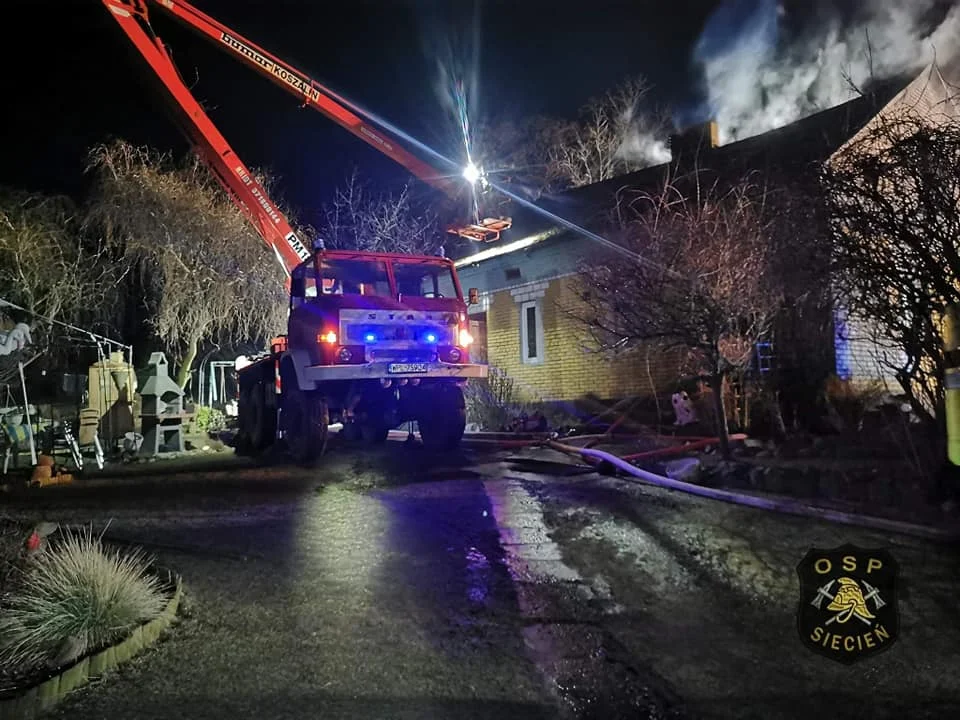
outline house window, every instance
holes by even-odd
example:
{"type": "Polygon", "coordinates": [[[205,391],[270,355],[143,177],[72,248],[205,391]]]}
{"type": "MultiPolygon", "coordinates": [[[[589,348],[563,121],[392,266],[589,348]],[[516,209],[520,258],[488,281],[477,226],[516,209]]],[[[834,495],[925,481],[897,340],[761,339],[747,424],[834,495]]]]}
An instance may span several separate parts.
{"type": "Polygon", "coordinates": [[[522,304],[520,309],[521,319],[521,352],[522,362],[526,364],[535,364],[542,363],[544,359],[543,325],[541,304],[537,301],[530,301],[522,304]]]}
{"type": "Polygon", "coordinates": [[[756,348],[757,370],[762,374],[769,373],[773,366],[775,356],[772,342],[756,342],[756,348]]]}

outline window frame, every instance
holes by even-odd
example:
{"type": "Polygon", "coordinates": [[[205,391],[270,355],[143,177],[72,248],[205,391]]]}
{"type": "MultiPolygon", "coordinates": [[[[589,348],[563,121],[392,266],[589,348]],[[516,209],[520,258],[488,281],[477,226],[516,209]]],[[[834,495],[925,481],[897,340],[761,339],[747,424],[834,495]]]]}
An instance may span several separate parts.
{"type": "Polygon", "coordinates": [[[460,299],[453,269],[447,266],[436,263],[393,262],[391,267],[396,287],[397,297],[417,297],[429,299],[434,299],[445,290],[453,294],[442,294],[443,299],[460,299]],[[411,277],[410,268],[419,269],[419,283],[421,287],[420,291],[416,293],[405,293],[401,291],[401,278],[406,274],[411,277]],[[423,284],[432,278],[432,290],[423,290],[423,284]],[[443,287],[449,284],[449,288],[443,287]]]}
{"type": "Polygon", "coordinates": [[[539,299],[522,302],[520,306],[520,327],[521,359],[523,365],[540,365],[544,363],[545,357],[542,304],[539,299]],[[529,308],[534,308],[535,320],[535,345],[537,352],[536,357],[528,357],[529,339],[527,316],[529,308]]]}
{"type": "Polygon", "coordinates": [[[390,279],[390,271],[388,263],[382,260],[369,260],[354,258],[325,258],[318,255],[316,259],[314,270],[314,278],[318,287],[318,295],[328,296],[335,295],[341,295],[364,296],[362,288],[367,287],[375,290],[367,295],[379,297],[394,297],[393,290],[390,279]],[[343,284],[346,279],[355,280],[355,276],[351,278],[352,273],[347,274],[352,266],[358,267],[369,266],[371,271],[376,272],[376,278],[372,283],[356,282],[359,292],[355,293],[345,293],[343,284]],[[385,286],[377,288],[382,282],[385,286]],[[339,285],[341,292],[336,292],[339,285]]]}

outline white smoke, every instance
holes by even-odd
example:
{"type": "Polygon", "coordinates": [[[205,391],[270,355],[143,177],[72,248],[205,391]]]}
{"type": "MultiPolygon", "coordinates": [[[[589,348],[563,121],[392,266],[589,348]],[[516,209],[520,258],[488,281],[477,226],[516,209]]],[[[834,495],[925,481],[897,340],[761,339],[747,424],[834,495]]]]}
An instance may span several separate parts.
{"type": "Polygon", "coordinates": [[[622,119],[617,132],[620,143],[616,150],[615,156],[627,166],[630,171],[669,162],[672,156],[666,138],[668,134],[666,119],[655,112],[643,113],[639,107],[632,107],[622,113],[622,119]]]}
{"type": "Polygon", "coordinates": [[[598,129],[606,127],[611,135],[609,145],[614,151],[614,156],[628,172],[668,162],[672,159],[666,139],[669,135],[670,122],[666,113],[649,102],[649,94],[652,88],[643,77],[636,77],[624,82],[609,92],[602,101],[593,101],[592,124],[598,129]]]}
{"type": "Polygon", "coordinates": [[[870,82],[921,69],[936,57],[940,60],[953,56],[960,45],[960,7],[954,6],[934,29],[924,26],[923,18],[938,0],[873,0],[862,21],[851,27],[843,27],[839,18],[832,19],[815,36],[796,41],[786,47],[770,48],[768,35],[757,24],[729,50],[711,57],[702,57],[711,115],[718,123],[721,144],[756,135],[788,124],[815,112],[839,105],[857,96],[859,90],[870,82]]]}
{"type": "Polygon", "coordinates": [[[633,126],[625,134],[616,155],[634,168],[642,168],[670,162],[672,155],[667,142],[659,137],[649,130],[641,127],[633,126]]]}

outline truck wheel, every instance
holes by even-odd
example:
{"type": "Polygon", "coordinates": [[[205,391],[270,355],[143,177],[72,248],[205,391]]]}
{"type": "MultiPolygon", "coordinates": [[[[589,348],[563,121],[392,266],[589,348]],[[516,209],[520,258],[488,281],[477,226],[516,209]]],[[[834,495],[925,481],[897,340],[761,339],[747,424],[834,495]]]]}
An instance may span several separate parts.
{"type": "Polygon", "coordinates": [[[428,406],[424,415],[418,419],[421,440],[426,448],[434,450],[446,450],[456,448],[459,444],[465,431],[466,421],[465,400],[461,389],[454,385],[442,385],[433,390],[421,400],[428,406]]]}
{"type": "Polygon", "coordinates": [[[326,448],[328,434],[329,416],[327,403],[317,394],[292,389],[284,393],[281,417],[287,448],[296,462],[306,462],[322,455],[326,448]]]}

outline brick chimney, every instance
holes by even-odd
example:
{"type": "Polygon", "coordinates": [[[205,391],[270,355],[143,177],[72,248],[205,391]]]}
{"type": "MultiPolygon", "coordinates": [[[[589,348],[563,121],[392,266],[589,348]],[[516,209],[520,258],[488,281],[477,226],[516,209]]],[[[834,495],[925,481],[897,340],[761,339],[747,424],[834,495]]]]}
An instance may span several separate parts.
{"type": "Polygon", "coordinates": [[[691,126],[678,133],[671,136],[669,142],[673,162],[681,161],[687,163],[692,163],[699,154],[719,146],[719,137],[718,124],[714,119],[709,121],[691,126]]]}

